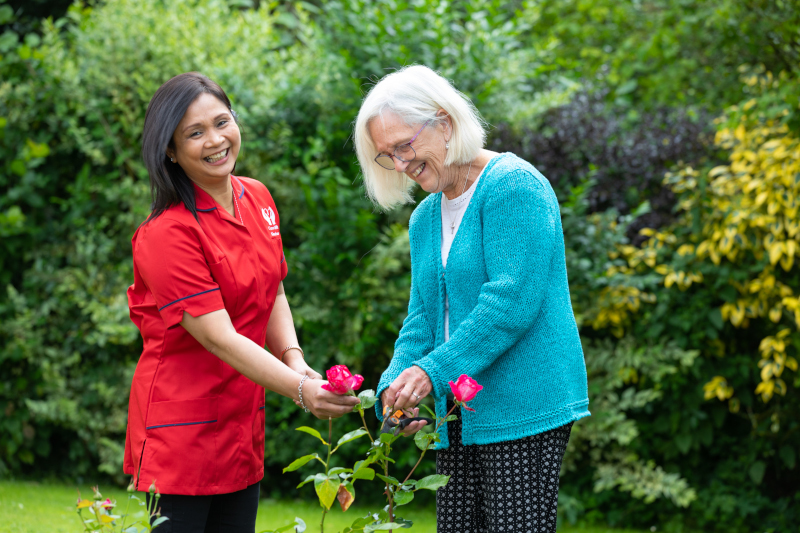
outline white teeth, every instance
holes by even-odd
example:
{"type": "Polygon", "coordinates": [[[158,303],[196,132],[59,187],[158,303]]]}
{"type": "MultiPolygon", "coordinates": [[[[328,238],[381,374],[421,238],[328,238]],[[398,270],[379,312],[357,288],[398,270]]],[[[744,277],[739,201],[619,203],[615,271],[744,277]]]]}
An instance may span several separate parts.
{"type": "Polygon", "coordinates": [[[212,162],[210,163],[216,162],[224,158],[227,154],[228,153],[228,149],[226,149],[226,150],[205,158],[208,162],[212,162]]]}
{"type": "Polygon", "coordinates": [[[426,166],[426,163],[424,163],[418,167],[413,173],[412,176],[416,178],[423,171],[425,166],[426,166]]]}

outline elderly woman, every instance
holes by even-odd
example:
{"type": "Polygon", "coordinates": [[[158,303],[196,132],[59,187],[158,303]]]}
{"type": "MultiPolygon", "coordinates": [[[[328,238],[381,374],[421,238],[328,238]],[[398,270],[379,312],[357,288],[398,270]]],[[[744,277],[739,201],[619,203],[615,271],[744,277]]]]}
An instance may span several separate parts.
{"type": "MultiPolygon", "coordinates": [[[[485,387],[470,404],[474,412],[462,409],[458,421],[447,424],[438,446],[437,471],[452,478],[437,494],[438,533],[459,532],[555,531],[559,470],[573,421],[589,415],[585,363],[570,300],[558,202],[549,182],[531,165],[510,153],[500,154],[484,149],[485,124],[472,104],[447,81],[425,66],[411,66],[384,77],[366,96],[355,123],[355,145],[369,197],[385,210],[411,200],[410,192],[415,182],[429,194],[416,208],[410,220],[412,283],[408,313],[395,346],[394,355],[377,388],[383,405],[412,409],[428,394],[434,395],[437,414],[442,417],[453,403],[448,398],[448,383],[465,373],[485,387]]],[[[413,422],[405,433],[418,431],[425,422],[413,422]]]]}

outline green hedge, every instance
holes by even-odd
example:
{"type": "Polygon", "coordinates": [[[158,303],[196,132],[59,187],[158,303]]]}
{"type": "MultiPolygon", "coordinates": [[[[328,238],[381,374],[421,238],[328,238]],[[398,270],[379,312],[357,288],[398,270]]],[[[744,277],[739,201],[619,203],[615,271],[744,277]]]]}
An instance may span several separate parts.
{"type": "MultiPolygon", "coordinates": [[[[349,0],[269,4],[219,0],[120,0],[74,5],[63,19],[43,21],[34,33],[13,22],[14,12],[0,2],[0,341],[0,471],[1,475],[123,480],[120,476],[129,384],[142,345],[128,317],[125,290],[131,281],[130,236],[149,211],[148,181],[139,154],[143,114],[150,96],[163,81],[180,72],[200,70],[224,86],[241,118],[244,146],[237,172],[265,182],[281,211],[290,274],[285,284],[303,346],[315,368],[343,362],[374,384],[386,365],[405,314],[409,287],[408,207],[389,214],[378,213],[364,198],[349,135],[364,89],[388,69],[415,62],[425,63],[453,79],[493,124],[492,148],[513,149],[546,166],[560,195],[573,302],[585,345],[593,417],[575,425],[562,480],[562,510],[564,517],[679,530],[684,526],[723,531],[780,528],[797,520],[797,466],[775,459],[798,439],[790,418],[773,434],[716,400],[705,400],[703,386],[718,373],[730,376],[745,397],[757,348],[743,343],[738,353],[721,358],[709,350],[709,337],[740,339],[743,335],[718,319],[721,302],[713,282],[685,292],[664,288],[662,275],[645,270],[619,271],[635,229],[652,223],[671,224],[669,189],[661,188],[662,173],[681,160],[702,168],[724,151],[708,142],[709,118],[741,100],[744,85],[730,68],[751,61],[795,80],[798,16],[782,2],[754,2],[749,11],[733,0],[720,2],[664,0],[654,2],[349,0]],[[664,154],[662,132],[676,145],[664,154]]],[[[287,400],[268,393],[265,491],[290,496],[298,479],[279,472],[307,442],[292,427],[316,423],[287,400]]],[[[765,108],[796,109],[797,99],[786,83],[759,96],[765,108]]],[[[747,406],[759,421],[776,407],[753,397],[747,406]]],[[[785,412],[797,412],[795,393],[780,400],[785,412]]],[[[730,267],[716,270],[720,278],[749,275],[730,267]]],[[[398,460],[402,468],[417,457],[410,447],[398,460]]],[[[797,132],[795,112],[781,118],[797,132]]]]}

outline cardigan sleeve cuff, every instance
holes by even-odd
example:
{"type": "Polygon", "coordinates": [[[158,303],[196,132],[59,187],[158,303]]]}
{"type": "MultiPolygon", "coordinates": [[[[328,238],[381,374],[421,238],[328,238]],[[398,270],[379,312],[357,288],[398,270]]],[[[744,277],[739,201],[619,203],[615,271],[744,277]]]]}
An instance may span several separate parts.
{"type": "Polygon", "coordinates": [[[433,388],[433,394],[435,398],[445,398],[448,388],[446,376],[444,376],[441,368],[435,360],[429,357],[426,357],[412,363],[425,371],[431,381],[433,388]]]}

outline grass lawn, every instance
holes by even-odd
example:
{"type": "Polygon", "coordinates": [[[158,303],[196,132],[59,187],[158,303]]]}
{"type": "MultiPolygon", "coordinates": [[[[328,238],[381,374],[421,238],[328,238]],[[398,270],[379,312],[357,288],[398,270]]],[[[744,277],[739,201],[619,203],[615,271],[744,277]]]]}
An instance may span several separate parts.
{"type": "MultiPolygon", "coordinates": [[[[74,507],[78,496],[75,488],[64,484],[11,481],[0,481],[0,531],[5,533],[76,533],[83,530],[74,507]]],[[[317,502],[265,500],[260,501],[256,532],[292,523],[296,516],[302,518],[308,526],[307,532],[311,533],[319,530],[320,508],[317,502]]],[[[435,533],[435,511],[431,508],[416,509],[412,505],[400,515],[414,522],[414,526],[407,531],[418,533],[435,533]]],[[[354,506],[345,515],[335,503],[335,508],[326,516],[326,532],[339,531],[360,516],[375,510],[354,506]]],[[[612,529],[602,527],[576,528],[565,526],[558,530],[567,533],[646,533],[641,531],[612,529]]],[[[124,512],[127,494],[123,489],[101,487],[102,496],[117,500],[120,512],[124,512]]],[[[82,496],[90,499],[93,493],[90,487],[80,487],[82,496]]],[[[131,512],[138,508],[131,505],[131,512]]]]}

